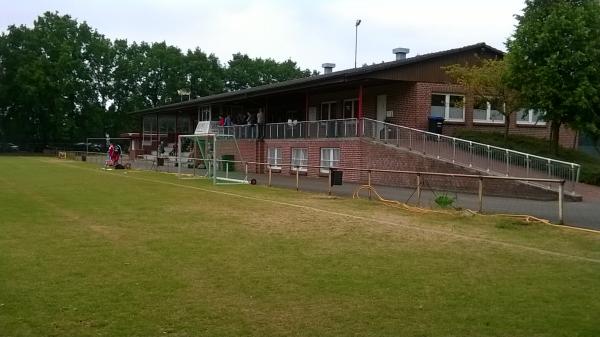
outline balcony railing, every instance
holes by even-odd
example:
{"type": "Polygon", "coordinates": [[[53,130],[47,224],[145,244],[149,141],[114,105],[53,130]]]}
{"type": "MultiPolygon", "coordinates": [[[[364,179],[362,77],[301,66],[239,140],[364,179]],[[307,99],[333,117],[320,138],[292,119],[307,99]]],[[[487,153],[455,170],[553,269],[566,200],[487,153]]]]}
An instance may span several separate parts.
{"type": "Polygon", "coordinates": [[[396,146],[420,153],[426,156],[442,160],[480,171],[509,176],[533,178],[557,178],[566,180],[565,188],[573,192],[580,173],[580,165],[503,148],[438,134],[425,131],[365,118],[362,127],[362,134],[367,137],[379,142],[396,146]]]}
{"type": "Polygon", "coordinates": [[[282,123],[271,123],[263,125],[239,125],[224,127],[219,127],[219,133],[230,135],[234,135],[237,139],[255,139],[260,137],[270,139],[287,139],[310,138],[337,138],[358,137],[358,126],[357,119],[334,119],[332,120],[308,121],[301,121],[282,123]]]}

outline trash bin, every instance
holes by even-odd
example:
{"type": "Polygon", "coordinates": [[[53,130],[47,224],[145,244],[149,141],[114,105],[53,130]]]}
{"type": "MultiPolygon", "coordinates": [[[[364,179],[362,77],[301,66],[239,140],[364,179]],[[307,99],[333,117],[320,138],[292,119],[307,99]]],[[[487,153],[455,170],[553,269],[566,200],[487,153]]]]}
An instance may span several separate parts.
{"type": "Polygon", "coordinates": [[[343,177],[343,171],[337,169],[331,168],[330,169],[331,178],[330,180],[331,186],[338,185],[342,185],[343,177]]]}
{"type": "Polygon", "coordinates": [[[442,134],[443,128],[443,124],[445,119],[442,117],[429,117],[428,120],[428,131],[433,133],[442,134]]]}
{"type": "Polygon", "coordinates": [[[234,155],[222,155],[221,159],[222,161],[220,166],[222,171],[225,171],[232,172],[235,170],[234,155]]]}

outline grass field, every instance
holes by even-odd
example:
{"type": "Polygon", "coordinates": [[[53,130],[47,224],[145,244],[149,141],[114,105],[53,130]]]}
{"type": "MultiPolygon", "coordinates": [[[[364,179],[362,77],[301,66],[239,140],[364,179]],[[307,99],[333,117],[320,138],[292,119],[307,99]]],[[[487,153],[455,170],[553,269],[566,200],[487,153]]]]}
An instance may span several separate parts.
{"type": "Polygon", "coordinates": [[[35,157],[0,157],[0,336],[456,336],[600,336],[600,234],[537,224],[524,224],[511,220],[463,215],[413,214],[375,202],[337,198],[258,186],[213,186],[202,180],[177,180],[173,175],[135,171],[104,171],[90,164],[35,157]]]}

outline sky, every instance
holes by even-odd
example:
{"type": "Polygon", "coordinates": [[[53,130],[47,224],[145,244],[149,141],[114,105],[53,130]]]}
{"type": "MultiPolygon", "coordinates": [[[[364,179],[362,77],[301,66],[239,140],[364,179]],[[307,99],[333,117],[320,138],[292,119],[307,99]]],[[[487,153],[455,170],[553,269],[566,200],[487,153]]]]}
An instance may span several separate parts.
{"type": "Polygon", "coordinates": [[[110,39],[126,39],[130,41],[165,42],[185,50],[198,47],[207,53],[213,53],[225,64],[236,51],[254,57],[271,58],[281,62],[291,57],[300,67],[322,71],[321,63],[336,63],[336,71],[354,67],[355,21],[361,19],[358,29],[358,65],[376,63],[393,60],[392,48],[403,47],[411,49],[407,57],[484,42],[503,51],[507,38],[513,33],[516,22],[514,15],[522,12],[525,0],[321,0],[260,0],[252,1],[230,0],[78,0],[0,0],[0,31],[4,32],[11,24],[32,26],[36,17],[46,11],[57,11],[61,14],[68,14],[79,21],[84,21],[110,39]]]}

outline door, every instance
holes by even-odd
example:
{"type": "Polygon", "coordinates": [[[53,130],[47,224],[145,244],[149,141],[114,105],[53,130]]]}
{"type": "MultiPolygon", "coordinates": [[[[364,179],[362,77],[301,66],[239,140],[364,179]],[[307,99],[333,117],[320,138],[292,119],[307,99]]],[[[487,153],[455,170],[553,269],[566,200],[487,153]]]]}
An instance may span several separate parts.
{"type": "Polygon", "coordinates": [[[384,126],[383,122],[384,122],[386,118],[387,104],[387,95],[378,95],[377,98],[377,121],[382,123],[377,123],[376,133],[374,134],[375,138],[381,139],[385,138],[384,131],[384,126]]]}

